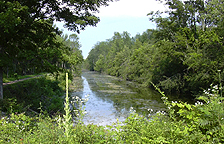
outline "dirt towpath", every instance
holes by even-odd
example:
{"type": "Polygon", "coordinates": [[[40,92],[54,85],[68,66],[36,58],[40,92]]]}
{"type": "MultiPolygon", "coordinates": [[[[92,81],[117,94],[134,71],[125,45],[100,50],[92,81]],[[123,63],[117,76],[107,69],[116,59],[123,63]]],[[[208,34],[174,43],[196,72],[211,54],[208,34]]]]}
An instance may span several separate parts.
{"type": "Polygon", "coordinates": [[[8,83],[3,83],[3,86],[16,83],[19,82],[30,79],[43,76],[44,75],[37,75],[37,76],[26,78],[13,81],[7,82],[8,83]]]}

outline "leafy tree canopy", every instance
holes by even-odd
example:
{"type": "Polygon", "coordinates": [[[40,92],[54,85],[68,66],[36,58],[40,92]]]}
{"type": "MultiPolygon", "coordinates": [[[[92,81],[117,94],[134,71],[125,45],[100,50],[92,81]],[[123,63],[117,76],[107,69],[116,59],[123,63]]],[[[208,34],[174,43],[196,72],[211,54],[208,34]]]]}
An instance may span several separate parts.
{"type": "MultiPolygon", "coordinates": [[[[99,18],[94,15],[94,12],[97,12],[99,7],[103,5],[106,6],[111,0],[95,0],[93,1],[79,0],[24,0],[4,0],[0,2],[0,68],[0,98],[3,98],[2,78],[3,72],[6,68],[10,66],[12,62],[16,59],[28,59],[31,61],[36,61],[37,66],[42,66],[48,69],[52,61],[50,63],[49,60],[53,58],[51,56],[56,57],[52,59],[60,59],[61,55],[56,51],[49,49],[60,49],[60,44],[56,40],[56,35],[61,34],[59,30],[53,27],[53,20],[65,22],[65,27],[73,31],[78,33],[82,30],[88,25],[95,26],[99,22],[99,18]]],[[[55,68],[47,70],[55,71],[55,68]]]]}

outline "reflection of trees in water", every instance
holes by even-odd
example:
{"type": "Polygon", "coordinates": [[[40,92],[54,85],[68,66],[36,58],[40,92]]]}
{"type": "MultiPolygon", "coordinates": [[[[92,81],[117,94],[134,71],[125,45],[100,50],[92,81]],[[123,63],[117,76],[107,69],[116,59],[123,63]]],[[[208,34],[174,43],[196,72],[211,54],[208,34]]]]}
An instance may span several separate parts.
{"type": "Polygon", "coordinates": [[[138,88],[135,87],[136,85],[110,76],[97,74],[98,73],[84,73],[83,75],[86,79],[87,80],[91,90],[95,97],[99,98],[100,99],[105,102],[111,103],[113,106],[113,113],[117,116],[123,115],[127,115],[129,113],[130,107],[133,107],[138,113],[142,114],[147,112],[147,109],[151,109],[158,110],[164,109],[165,107],[161,99],[159,94],[152,90],[138,87],[138,88]]]}

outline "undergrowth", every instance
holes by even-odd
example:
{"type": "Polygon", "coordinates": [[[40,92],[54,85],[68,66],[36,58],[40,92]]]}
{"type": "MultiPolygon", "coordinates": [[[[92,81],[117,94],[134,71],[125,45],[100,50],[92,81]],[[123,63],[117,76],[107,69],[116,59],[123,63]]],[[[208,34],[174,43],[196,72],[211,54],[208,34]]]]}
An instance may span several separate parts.
{"type": "MultiPolygon", "coordinates": [[[[77,109],[72,110],[69,108],[70,102],[66,95],[65,108],[64,106],[65,116],[57,116],[51,117],[40,114],[36,117],[31,117],[27,116],[23,113],[19,114],[12,113],[10,116],[4,117],[0,120],[0,143],[47,143],[63,143],[67,144],[82,143],[139,143],[150,143],[154,144],[169,143],[198,143],[196,144],[205,143],[224,143],[224,105],[223,101],[224,99],[220,94],[221,87],[215,86],[211,86],[211,89],[205,90],[204,95],[200,96],[195,104],[190,104],[182,102],[172,101],[168,101],[168,98],[157,87],[157,89],[162,95],[162,99],[167,106],[167,112],[161,112],[159,111],[154,114],[150,114],[154,110],[149,110],[149,114],[147,117],[139,115],[130,107],[130,116],[122,123],[117,120],[117,123],[111,126],[99,126],[91,124],[87,125],[84,125],[81,120],[84,114],[83,106],[80,105],[77,109]],[[74,112],[76,116],[81,118],[76,120],[76,122],[72,121],[74,120],[71,116],[74,112]]],[[[72,98],[77,102],[81,100],[79,97],[72,98]]]]}
{"type": "Polygon", "coordinates": [[[0,110],[9,114],[12,113],[20,113],[24,112],[39,113],[40,111],[40,106],[43,111],[45,111],[49,114],[53,114],[59,112],[63,112],[63,103],[64,99],[63,97],[64,93],[63,89],[60,85],[60,81],[55,80],[54,76],[46,75],[44,76],[43,76],[23,81],[17,83],[4,86],[4,99],[0,101],[0,110]]]}

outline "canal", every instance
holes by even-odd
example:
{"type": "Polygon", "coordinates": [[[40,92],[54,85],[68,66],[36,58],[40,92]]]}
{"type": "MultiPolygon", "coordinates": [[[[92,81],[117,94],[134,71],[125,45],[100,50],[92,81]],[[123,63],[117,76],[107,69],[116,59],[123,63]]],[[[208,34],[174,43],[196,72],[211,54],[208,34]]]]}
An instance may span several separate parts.
{"type": "Polygon", "coordinates": [[[110,125],[118,120],[121,122],[125,120],[128,116],[130,112],[131,106],[138,113],[142,115],[146,115],[150,112],[147,111],[152,109],[154,113],[155,112],[160,111],[164,111],[166,108],[161,99],[161,95],[155,91],[145,88],[140,87],[134,83],[123,80],[119,78],[107,75],[100,74],[96,72],[83,72],[82,76],[83,82],[83,88],[81,91],[73,92],[71,96],[77,96],[81,98],[86,98],[88,95],[88,100],[85,104],[85,109],[87,113],[83,118],[84,124],[89,124],[106,125],[110,125]]]}

